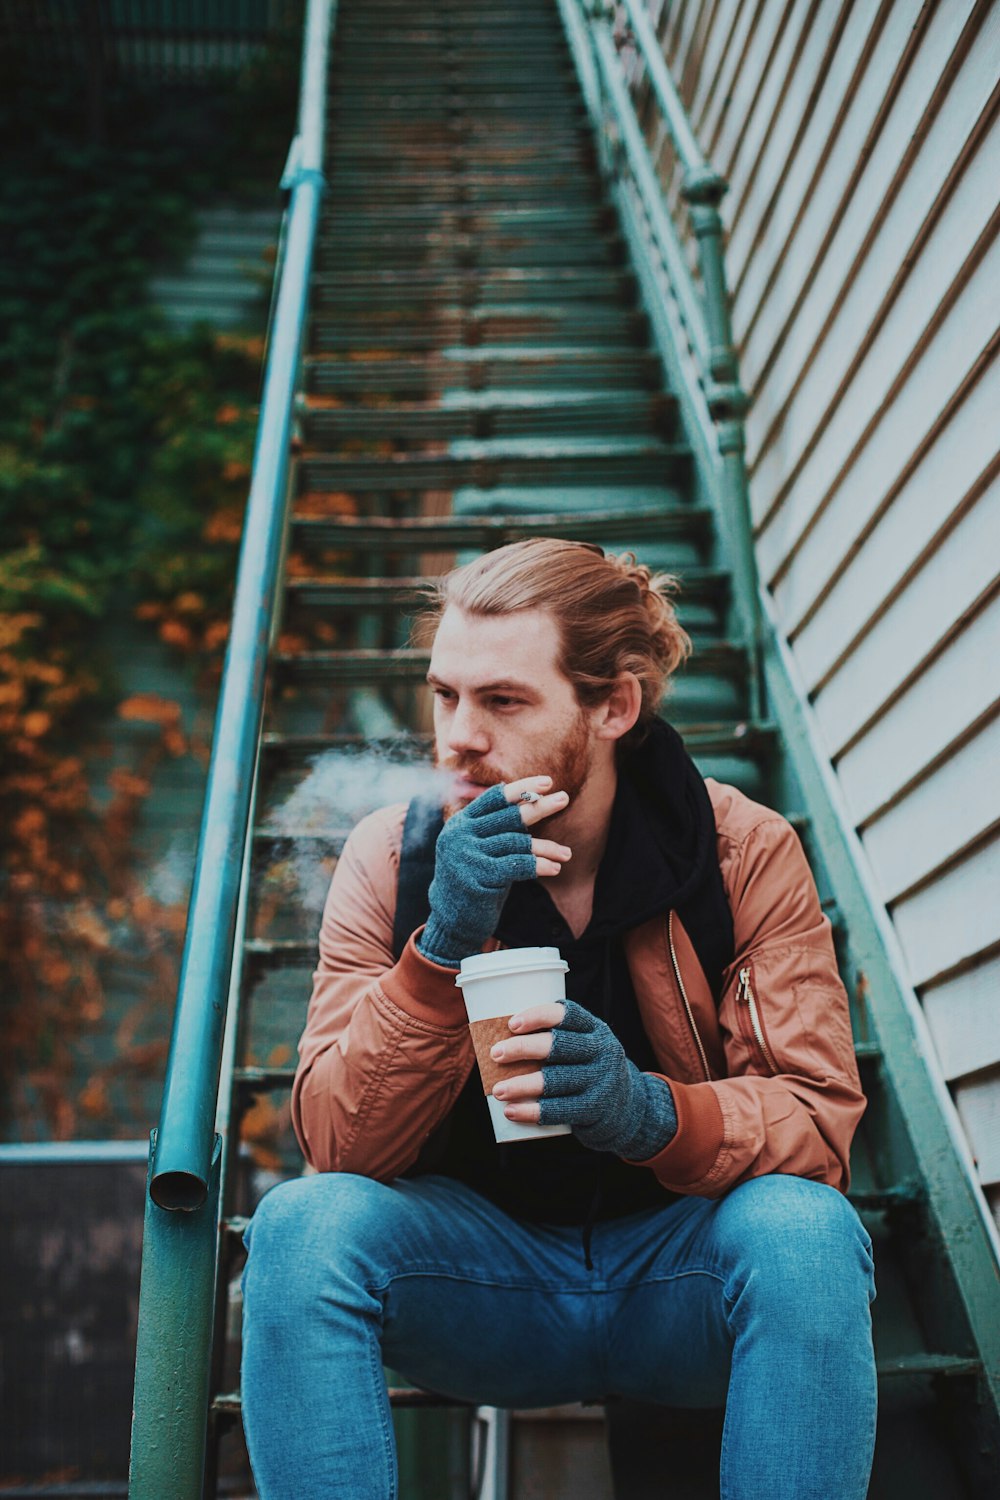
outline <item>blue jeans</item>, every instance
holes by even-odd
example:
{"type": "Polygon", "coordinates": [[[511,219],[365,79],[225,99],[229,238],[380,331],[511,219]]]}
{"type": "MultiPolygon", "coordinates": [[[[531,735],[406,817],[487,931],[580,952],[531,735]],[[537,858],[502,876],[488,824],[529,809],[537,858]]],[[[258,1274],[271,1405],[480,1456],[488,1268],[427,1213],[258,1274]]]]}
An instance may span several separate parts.
{"type": "Polygon", "coordinates": [[[262,1500],[389,1500],[397,1494],[395,1449],[382,1362],[427,1389],[491,1405],[529,1407],[621,1395],[681,1407],[726,1406],[721,1465],[722,1500],[864,1500],[875,1435],[876,1387],[869,1306],[874,1294],[871,1242],[852,1207],[833,1188],[784,1174],[750,1180],[716,1202],[694,1197],[594,1227],[589,1271],[578,1230],[516,1222],[471,1190],[439,1176],[385,1184],[350,1174],[321,1174],[284,1183],[264,1196],[246,1233],[249,1259],[244,1273],[243,1416],[250,1458],[262,1500]]]}

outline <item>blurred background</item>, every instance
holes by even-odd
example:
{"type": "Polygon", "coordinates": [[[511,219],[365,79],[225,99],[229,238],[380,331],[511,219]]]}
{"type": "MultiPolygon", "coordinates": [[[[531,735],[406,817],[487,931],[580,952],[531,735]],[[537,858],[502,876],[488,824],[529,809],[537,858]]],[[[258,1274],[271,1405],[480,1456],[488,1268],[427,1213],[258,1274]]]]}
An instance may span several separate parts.
{"type": "Polygon", "coordinates": [[[0,1322],[0,1485],[88,1482],[100,1493],[125,1492],[147,1137],[158,1112],[253,438],[281,208],[278,185],[296,114],[302,6],[294,0],[204,0],[197,4],[44,0],[0,5],[0,364],[4,386],[0,415],[0,823],[5,837],[0,892],[2,1047],[0,1062],[0,1322]]]}

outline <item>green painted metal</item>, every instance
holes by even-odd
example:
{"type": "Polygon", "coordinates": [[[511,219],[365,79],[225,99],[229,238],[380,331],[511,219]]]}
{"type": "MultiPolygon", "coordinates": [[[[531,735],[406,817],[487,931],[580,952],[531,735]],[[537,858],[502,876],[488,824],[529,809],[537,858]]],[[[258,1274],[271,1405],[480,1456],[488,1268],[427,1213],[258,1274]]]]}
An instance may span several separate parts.
{"type": "Polygon", "coordinates": [[[230,640],[223,676],[160,1123],[152,1134],[144,1238],[130,1492],[134,1500],[186,1500],[202,1494],[216,1269],[221,1139],[216,1130],[218,1088],[241,891],[245,891],[244,851],[252,805],[267,656],[284,545],[291,429],[320,199],[326,63],[334,10],[331,0],[310,0],[304,32],[298,142],[286,174],[290,197],[280,282],[271,333],[230,640]]]}
{"type": "Polygon", "coordinates": [[[218,1225],[221,1138],[215,1136],[205,1195],[200,1205],[183,1213],[158,1207],[149,1191],[157,1139],[152,1131],[143,1239],[129,1489],[131,1500],[199,1500],[203,1492],[218,1225]]]}
{"type": "Polygon", "coordinates": [[[724,525],[731,544],[728,555],[734,576],[734,596],[750,654],[750,705],[755,716],[762,711],[760,586],[755,556],[744,459],[745,441],[743,422],[746,400],[738,382],[722,244],[722,223],[718,206],[727,188],[724,180],[708,165],[699,148],[661,54],[647,14],[636,0],[626,6],[634,37],[660,106],[663,128],[669,133],[683,170],[682,197],[687,204],[698,253],[700,292],[690,276],[685,248],[671,220],[628,90],[612,28],[613,8],[602,0],[558,0],[589,114],[600,141],[606,181],[620,209],[633,218],[635,205],[628,201],[630,184],[641,201],[646,221],[639,236],[628,235],[636,269],[650,279],[650,236],[663,266],[683,329],[696,358],[695,374],[717,428],[717,444],[723,455],[724,525]]]}
{"type": "Polygon", "coordinates": [[[167,1073],[150,1188],[160,1206],[179,1209],[196,1208],[207,1192],[223,1030],[253,775],[262,711],[268,640],[274,611],[284,530],[291,428],[322,182],[322,138],[326,56],[333,10],[329,0],[315,0],[309,9],[304,45],[300,148],[295,161],[281,281],[271,335],[245,528],[237,576],[233,621],[223,674],[167,1073]]]}

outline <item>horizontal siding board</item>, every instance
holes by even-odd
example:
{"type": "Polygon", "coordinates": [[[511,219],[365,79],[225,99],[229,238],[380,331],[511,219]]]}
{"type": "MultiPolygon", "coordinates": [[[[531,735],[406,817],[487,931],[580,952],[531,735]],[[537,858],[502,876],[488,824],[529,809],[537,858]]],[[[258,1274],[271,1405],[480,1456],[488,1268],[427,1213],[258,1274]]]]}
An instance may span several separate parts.
{"type": "Polygon", "coordinates": [[[932,655],[947,630],[996,584],[1000,570],[1000,483],[995,483],[966,519],[943,540],[933,557],[867,632],[815,697],[823,718],[837,723],[842,744],[872,718],[910,676],[932,655]]]}
{"type": "Polygon", "coordinates": [[[956,1105],[970,1142],[982,1183],[992,1186],[1000,1183],[1000,1068],[981,1079],[960,1085],[955,1090],[956,1105]]]}
{"type": "Polygon", "coordinates": [[[706,37],[702,65],[696,77],[692,79],[684,100],[689,114],[704,151],[707,105],[720,78],[727,58],[734,46],[737,33],[756,0],[723,0],[716,12],[711,30],[706,37]]]}
{"type": "MultiPolygon", "coordinates": [[[[884,239],[879,256],[872,254],[872,242],[888,218],[899,224],[893,213],[896,193],[905,185],[908,232],[903,231],[907,244],[936,196],[952,164],[941,156],[929,157],[919,150],[914,164],[912,154],[920,145],[929,107],[941,85],[942,73],[960,38],[963,6],[947,5],[934,12],[918,52],[882,125],[858,183],[836,221],[836,229],[776,358],[759,377],[749,374],[754,403],[747,457],[759,491],[770,501],[790,471],[809,434],[792,429],[790,440],[776,441],[788,405],[822,345],[825,332],[860,271],[889,279],[896,274],[904,243],[884,239]]],[[[996,79],[991,76],[982,96],[961,97],[952,90],[956,106],[939,112],[933,124],[943,123],[949,137],[963,142],[980,114],[996,79]]],[[[793,284],[808,277],[813,264],[803,264],[798,251],[787,260],[782,274],[793,284]]],[[[839,147],[851,165],[858,161],[866,141],[845,130],[839,147]]],[[[835,385],[844,371],[828,370],[829,385],[835,385]]],[[[828,215],[834,211],[834,202],[825,195],[821,201],[828,215]]],[[[878,300],[878,286],[868,281],[868,295],[878,300]]],[[[869,325],[864,320],[857,329],[858,337],[869,325]]],[[[975,74],[988,72],[981,60],[975,74]]],[[[860,97],[867,92],[863,80],[860,97]]]]}
{"type": "MultiPolygon", "coordinates": [[[[996,281],[1000,212],[990,188],[984,194],[977,173],[965,191],[952,195],[926,246],[919,245],[925,220],[901,226],[900,249],[906,249],[903,272],[886,268],[895,240],[891,216],[867,259],[867,268],[851,288],[835,327],[823,343],[822,358],[810,366],[783,420],[794,441],[766,454],[762,488],[775,499],[761,536],[769,577],[782,572],[816,516],[845,478],[850,478],[878,426],[898,404],[907,379],[923,381],[916,395],[927,410],[927,423],[910,435],[908,453],[940,411],[971,362],[1000,323],[1000,292],[996,281]],[[927,387],[927,367],[914,376],[922,359],[948,357],[948,368],[927,387]],[[963,338],[962,348],[948,347],[953,338],[963,338]]],[[[932,172],[916,172],[929,185],[932,172]]],[[[921,192],[920,210],[931,206],[921,192]]]]}
{"type": "Polygon", "coordinates": [[[1000,843],[995,838],[925,888],[891,908],[891,913],[907,957],[913,983],[918,987],[962,963],[970,962],[1000,942],[1000,843]]]}
{"type": "Polygon", "coordinates": [[[710,152],[712,161],[728,180],[738,154],[739,146],[752,118],[770,71],[774,51],[786,27],[790,13],[789,0],[758,0],[741,62],[711,138],[710,152]]]}
{"type": "MultiPolygon", "coordinates": [[[[955,521],[960,506],[982,486],[983,479],[997,463],[996,413],[1000,408],[1000,364],[994,363],[973,386],[894,496],[873,529],[864,534],[873,509],[871,497],[858,485],[846,485],[835,507],[831,507],[813,531],[786,582],[822,598],[801,631],[789,630],[805,682],[815,684],[825,677],[855,637],[864,630],[923,555],[955,521]],[[824,546],[831,555],[836,577],[823,596],[829,565],[821,555],[824,546]]],[[[973,505],[993,510],[998,504],[994,483],[973,505]]]]}
{"type": "Polygon", "coordinates": [[[716,75],[710,81],[710,87],[703,97],[695,117],[695,126],[702,149],[716,165],[721,159],[717,150],[717,137],[723,113],[727,108],[734,81],[744,64],[744,56],[751,30],[757,18],[759,0],[744,0],[739,9],[716,75]]]}
{"type": "MultiPolygon", "coordinates": [[[[774,591],[784,620],[793,631],[855,537],[839,510],[846,491],[864,495],[869,515],[883,503],[905,463],[944,416],[972,366],[1000,327],[1000,212],[992,202],[991,186],[1000,152],[1000,118],[989,136],[998,155],[977,152],[975,166],[930,238],[877,335],[829,414],[819,408],[825,397],[818,383],[827,367],[825,360],[814,368],[791,420],[814,425],[816,440],[788,499],[760,537],[760,556],[767,576],[780,575],[774,591]],[[810,391],[818,404],[805,411],[810,391]],[[809,553],[813,531],[823,531],[809,553]],[[817,576],[823,557],[828,571],[817,576]]],[[[857,517],[861,504],[847,500],[847,517],[857,517]]],[[[831,359],[831,371],[839,367],[839,358],[831,359]]]]}
{"type": "MultiPolygon", "coordinates": [[[[768,48],[767,65],[750,114],[742,123],[730,157],[720,167],[729,183],[734,209],[759,183],[766,191],[767,177],[763,175],[761,157],[779,122],[783,97],[797,64],[797,56],[803,44],[803,36],[814,20],[816,0],[798,0],[794,5],[784,5],[778,28],[768,48]]],[[[730,248],[730,278],[738,274],[730,248]]]]}
{"type": "Polygon", "coordinates": [[[921,783],[863,831],[863,844],[884,897],[889,902],[924,880],[977,838],[985,827],[1000,823],[1000,716],[965,743],[929,779],[921,783]]]}
{"type": "Polygon", "coordinates": [[[805,38],[802,53],[791,72],[786,93],[773,120],[773,127],[746,193],[735,185],[726,207],[726,218],[731,227],[727,256],[728,281],[736,300],[740,298],[742,277],[756,261],[761,240],[770,227],[791,175],[796,171],[824,91],[831,92],[829,73],[833,58],[826,56],[832,40],[849,8],[849,0],[842,0],[841,4],[823,3],[805,38]]]}
{"type": "Polygon", "coordinates": [[[928,1024],[945,1077],[951,1082],[967,1074],[1000,1064],[1000,955],[940,985],[926,990],[921,997],[928,1024]]]}
{"type": "MultiPolygon", "coordinates": [[[[859,464],[870,447],[907,457],[943,411],[977,355],[1000,326],[1000,288],[996,277],[1000,259],[1000,213],[993,190],[997,162],[988,150],[978,150],[970,173],[963,176],[924,246],[907,239],[906,269],[870,334],[858,335],[889,281],[889,272],[877,272],[877,288],[867,274],[858,279],[819,361],[812,366],[786,415],[792,432],[808,432],[810,438],[786,449],[787,476],[776,488],[787,496],[763,527],[760,549],[768,576],[779,578],[843,483],[855,483],[859,464]],[[880,423],[906,419],[919,401],[919,417],[901,451],[890,440],[880,445],[880,423]],[[934,381],[928,381],[927,360],[935,360],[934,381]],[[913,395],[907,396],[907,380],[919,383],[913,395]]],[[[874,248],[869,266],[885,263],[892,237],[874,248]]],[[[806,606],[785,600],[780,606],[790,623],[806,606]]],[[[995,121],[989,139],[1000,151],[1000,124],[995,121]]],[[[773,470],[779,456],[771,454],[767,463],[773,470]]]]}
{"type": "MultiPolygon", "coordinates": [[[[994,602],[973,619],[908,689],[868,727],[863,737],[836,761],[840,782],[851,808],[879,807],[964,735],[967,730],[996,709],[1000,699],[1000,685],[986,664],[1000,661],[1000,602],[994,602]]],[[[816,703],[826,743],[835,748],[839,727],[834,719],[824,720],[822,698],[816,703]]]]}
{"type": "Polygon", "coordinates": [[[842,194],[855,164],[847,152],[841,150],[839,138],[842,129],[859,134],[859,125],[849,123],[853,112],[864,111],[869,124],[877,109],[877,98],[868,93],[859,98],[855,76],[868,49],[874,49],[873,36],[882,37],[871,64],[875,72],[883,59],[890,61],[904,50],[907,35],[906,12],[919,13],[919,0],[894,3],[886,33],[880,32],[880,17],[866,8],[854,5],[798,150],[778,185],[778,197],[765,239],[756,248],[740,284],[734,310],[734,330],[742,351],[741,368],[745,386],[753,388],[776,329],[785,325],[801,283],[801,275],[795,284],[782,272],[796,236],[802,236],[796,252],[802,264],[811,264],[828,229],[831,208],[842,194]],[[759,317],[766,324],[760,341],[747,342],[759,317]]]}

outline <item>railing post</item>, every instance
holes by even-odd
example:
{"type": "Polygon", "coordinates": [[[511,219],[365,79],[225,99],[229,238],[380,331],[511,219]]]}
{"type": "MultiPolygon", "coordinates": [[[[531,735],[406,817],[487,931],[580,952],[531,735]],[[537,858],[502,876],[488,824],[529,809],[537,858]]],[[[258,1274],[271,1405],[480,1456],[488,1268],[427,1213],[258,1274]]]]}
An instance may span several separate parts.
{"type": "MultiPolygon", "coordinates": [[[[221,1138],[216,1135],[206,1198],[199,1208],[184,1212],[161,1209],[150,1197],[147,1177],[137,1342],[137,1381],[134,1395],[129,1483],[129,1500],[202,1500],[209,1393],[210,1356],[218,1232],[221,1138]]],[[[156,1131],[151,1132],[149,1172],[151,1176],[156,1131]]]]}
{"type": "Polygon", "coordinates": [[[701,381],[720,459],[720,510],[732,553],[735,602],[748,650],[748,715],[757,720],[763,713],[762,660],[763,621],[745,461],[744,416],[748,402],[739,382],[724,261],[722,217],[719,208],[728,186],[704,158],[666,64],[642,0],[624,0],[630,30],[644,64],[682,174],[682,192],[697,245],[702,295],[696,296],[687,265],[675,247],[664,198],[616,53],[611,31],[614,9],[606,0],[576,0],[587,19],[602,92],[615,117],[625,149],[618,154],[638,190],[691,342],[701,364],[701,381]]]}

